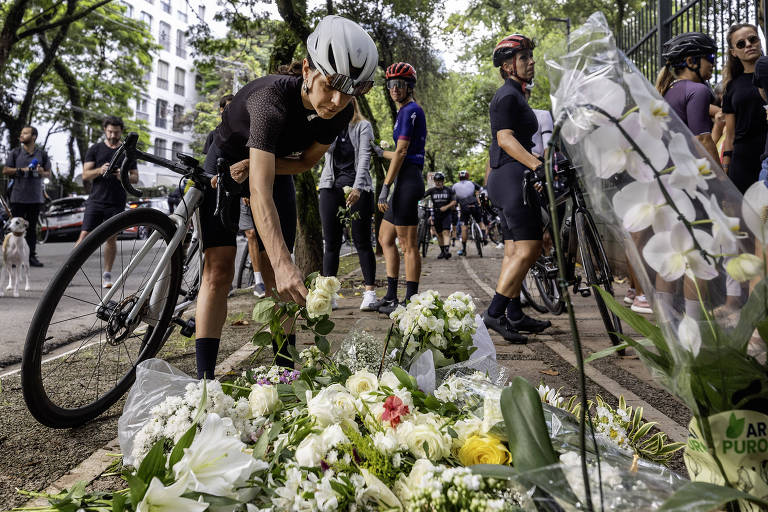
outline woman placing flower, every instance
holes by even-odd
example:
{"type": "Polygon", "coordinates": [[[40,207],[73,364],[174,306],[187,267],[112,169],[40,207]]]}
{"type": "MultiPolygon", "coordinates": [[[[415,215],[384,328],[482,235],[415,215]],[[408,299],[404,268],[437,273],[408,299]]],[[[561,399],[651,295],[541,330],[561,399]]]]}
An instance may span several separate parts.
{"type": "Polygon", "coordinates": [[[364,311],[371,311],[376,300],[375,289],[375,258],[371,241],[371,223],[373,211],[373,200],[372,183],[369,166],[373,133],[371,123],[361,114],[356,100],[353,100],[354,115],[348,126],[337,137],[326,153],[325,162],[319,184],[319,205],[324,237],[323,276],[336,276],[338,270],[343,226],[338,214],[340,208],[347,208],[351,216],[350,228],[353,242],[357,251],[365,286],[365,290],[360,308],[364,311]]]}

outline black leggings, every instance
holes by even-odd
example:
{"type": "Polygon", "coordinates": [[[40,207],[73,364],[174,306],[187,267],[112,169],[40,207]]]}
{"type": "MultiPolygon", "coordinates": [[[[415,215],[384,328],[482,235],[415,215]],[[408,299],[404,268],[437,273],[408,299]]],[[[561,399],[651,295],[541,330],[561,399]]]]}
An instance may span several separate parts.
{"type": "MultiPolygon", "coordinates": [[[[338,272],[340,253],[342,241],[342,223],[337,215],[339,208],[345,206],[344,191],[340,188],[324,188],[319,190],[319,206],[325,244],[323,259],[323,276],[336,276],[338,272]]],[[[350,229],[353,242],[357,251],[365,285],[373,286],[375,282],[375,258],[371,241],[371,224],[373,209],[373,194],[369,191],[361,191],[359,200],[351,207],[350,214],[359,213],[359,219],[350,221],[350,229]]]]}
{"type": "Polygon", "coordinates": [[[425,189],[424,180],[422,174],[422,166],[408,161],[403,163],[399,173],[394,183],[394,191],[390,200],[388,209],[383,218],[389,222],[396,226],[418,226],[418,202],[424,197],[425,189]]]}
{"type": "Polygon", "coordinates": [[[528,204],[523,204],[523,177],[527,168],[518,162],[512,161],[492,169],[488,177],[487,186],[490,198],[494,205],[500,208],[500,215],[502,222],[504,240],[542,240],[543,229],[538,196],[534,191],[528,191],[528,204]]]}

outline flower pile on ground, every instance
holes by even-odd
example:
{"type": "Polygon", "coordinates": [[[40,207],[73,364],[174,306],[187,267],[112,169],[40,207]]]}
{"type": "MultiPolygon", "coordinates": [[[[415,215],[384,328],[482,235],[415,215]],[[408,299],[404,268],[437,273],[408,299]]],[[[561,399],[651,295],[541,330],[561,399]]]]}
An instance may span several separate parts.
{"type": "Polygon", "coordinates": [[[399,350],[399,361],[411,361],[427,350],[432,351],[436,368],[468,360],[474,349],[472,337],[476,330],[476,319],[475,306],[471,297],[463,292],[454,292],[443,300],[438,292],[431,290],[412,296],[407,306],[399,306],[390,316],[394,323],[390,340],[395,348],[399,350]]]}

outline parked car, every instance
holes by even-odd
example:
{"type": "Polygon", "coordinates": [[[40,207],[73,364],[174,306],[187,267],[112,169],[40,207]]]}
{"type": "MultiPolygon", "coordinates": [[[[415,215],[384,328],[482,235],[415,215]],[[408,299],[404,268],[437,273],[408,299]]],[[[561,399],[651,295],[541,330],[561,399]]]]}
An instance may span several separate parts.
{"type": "MultiPolygon", "coordinates": [[[[144,208],[154,208],[164,213],[168,214],[169,212],[167,197],[152,197],[154,198],[138,199],[127,203],[127,209],[144,208]]],[[[134,227],[124,230],[120,237],[121,238],[130,238],[147,239],[150,233],[148,228],[142,226],[140,227],[134,227]]]]}
{"type": "Polygon", "coordinates": [[[47,208],[43,214],[47,221],[48,241],[57,240],[63,241],[65,240],[72,241],[77,239],[82,227],[85,208],[85,202],[88,196],[72,196],[54,200],[49,203],[47,208]]]}

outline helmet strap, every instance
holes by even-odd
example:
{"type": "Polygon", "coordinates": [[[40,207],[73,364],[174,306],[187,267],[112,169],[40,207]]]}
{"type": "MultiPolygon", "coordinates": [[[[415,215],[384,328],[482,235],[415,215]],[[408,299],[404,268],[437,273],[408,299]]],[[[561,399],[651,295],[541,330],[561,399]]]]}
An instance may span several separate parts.
{"type": "Polygon", "coordinates": [[[700,73],[701,63],[701,59],[704,57],[699,56],[698,59],[699,59],[697,64],[696,67],[693,67],[688,64],[688,62],[687,58],[684,59],[685,67],[690,70],[694,72],[702,83],[704,83],[704,80],[700,73]]]}
{"type": "Polygon", "coordinates": [[[517,53],[513,57],[512,77],[513,75],[521,84],[521,88],[523,93],[525,93],[526,85],[531,82],[531,80],[522,78],[517,72],[517,53]]]}

